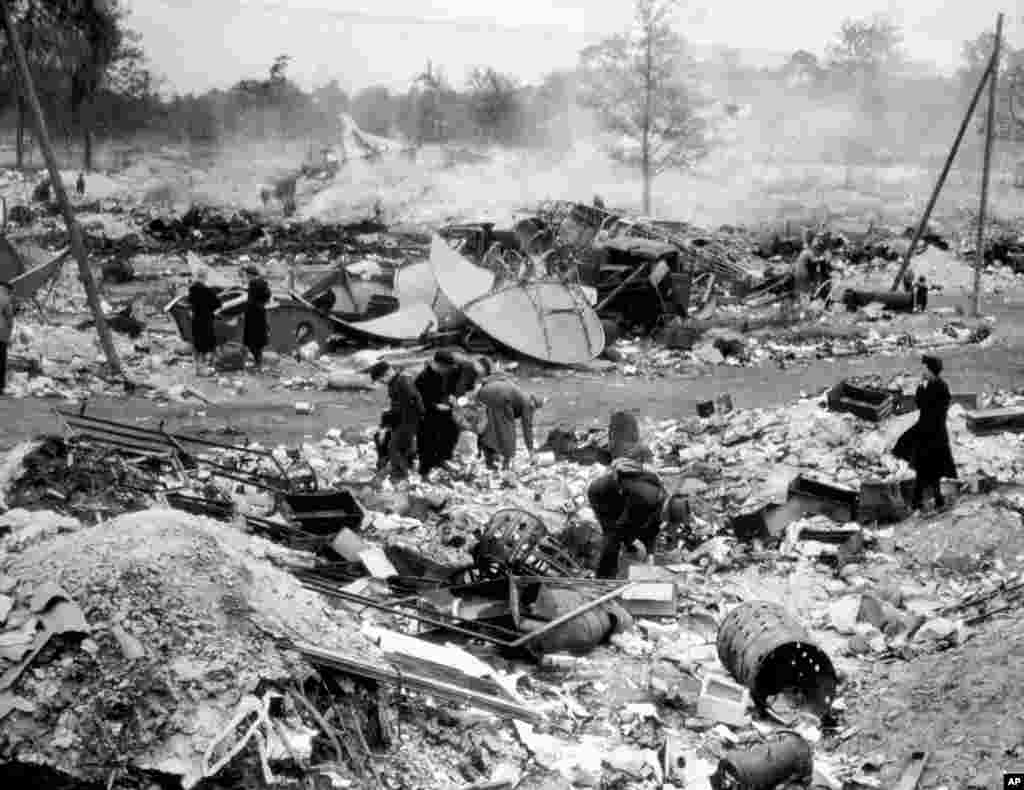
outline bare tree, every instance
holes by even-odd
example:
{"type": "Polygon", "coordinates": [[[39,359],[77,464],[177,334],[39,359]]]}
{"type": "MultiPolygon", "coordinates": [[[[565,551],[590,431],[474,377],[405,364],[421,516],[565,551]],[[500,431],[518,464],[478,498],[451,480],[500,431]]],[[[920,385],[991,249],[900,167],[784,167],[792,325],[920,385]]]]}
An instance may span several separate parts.
{"type": "Polygon", "coordinates": [[[667,170],[691,168],[708,150],[706,122],[696,113],[701,100],[691,86],[689,78],[692,61],[687,55],[685,40],[671,28],[671,20],[678,0],[636,0],[633,28],[581,51],[582,103],[596,110],[606,129],[620,137],[620,143],[613,146],[611,153],[617,160],[639,167],[643,180],[643,212],[650,215],[653,178],[667,170]]]}

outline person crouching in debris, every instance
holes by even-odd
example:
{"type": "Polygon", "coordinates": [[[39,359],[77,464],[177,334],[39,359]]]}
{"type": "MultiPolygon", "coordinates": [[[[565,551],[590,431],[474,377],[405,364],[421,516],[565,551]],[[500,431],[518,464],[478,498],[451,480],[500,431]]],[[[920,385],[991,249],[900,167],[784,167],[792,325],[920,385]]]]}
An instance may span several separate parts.
{"type": "Polygon", "coordinates": [[[13,332],[15,315],[12,284],[5,281],[0,281],[0,396],[5,395],[7,376],[8,347],[13,332]]]}
{"type": "Polygon", "coordinates": [[[189,288],[188,297],[191,313],[191,322],[195,371],[197,376],[203,375],[203,364],[211,365],[216,344],[214,326],[216,312],[220,304],[216,294],[207,284],[207,269],[200,268],[196,271],[194,281],[189,288]]]}
{"type": "Polygon", "coordinates": [[[424,416],[420,422],[418,438],[419,472],[425,479],[433,469],[444,465],[451,457],[458,439],[458,428],[453,418],[451,406],[453,372],[456,366],[455,356],[450,351],[438,351],[414,381],[424,405],[424,416]]]}
{"type": "Polygon", "coordinates": [[[927,310],[928,298],[928,288],[925,276],[921,275],[918,279],[914,287],[912,294],[912,306],[913,312],[924,312],[927,310]]]}
{"type": "Polygon", "coordinates": [[[380,361],[371,367],[368,371],[373,382],[384,382],[388,388],[389,408],[382,417],[381,424],[387,438],[380,437],[377,442],[378,456],[378,478],[389,472],[391,480],[398,481],[407,478],[415,460],[417,436],[424,413],[424,404],[413,380],[408,374],[393,367],[386,362],[380,361]]]}
{"type": "Polygon", "coordinates": [[[676,525],[684,523],[689,513],[686,499],[679,495],[669,495],[658,475],[644,466],[652,457],[650,450],[642,445],[637,445],[611,463],[611,471],[592,482],[587,493],[589,503],[601,526],[603,534],[603,546],[597,572],[598,578],[610,579],[617,577],[621,548],[638,543],[642,545],[648,557],[653,556],[656,540],[663,523],[676,525]]]}
{"type": "Polygon", "coordinates": [[[521,426],[525,444],[531,458],[534,452],[533,419],[536,411],[543,406],[543,401],[536,396],[526,394],[512,378],[501,372],[494,372],[486,377],[476,396],[478,401],[485,407],[487,417],[485,427],[480,439],[480,446],[488,467],[494,469],[500,461],[503,470],[509,471],[517,451],[517,421],[521,426]]]}
{"type": "Polygon", "coordinates": [[[257,370],[262,370],[263,352],[269,341],[269,328],[267,314],[267,306],[272,297],[269,285],[258,268],[250,266],[245,268],[245,274],[248,280],[247,289],[247,300],[244,315],[243,344],[253,356],[255,366],[257,370]]]}
{"type": "Polygon", "coordinates": [[[949,387],[941,377],[942,361],[934,356],[926,355],[921,358],[924,369],[921,382],[916,391],[915,398],[919,412],[918,421],[897,440],[892,455],[909,463],[916,475],[912,504],[914,510],[922,509],[924,491],[928,488],[933,488],[936,508],[940,510],[944,508],[945,502],[941,490],[941,478],[957,478],[957,472],[951,449],[946,421],[951,399],[949,387]]]}

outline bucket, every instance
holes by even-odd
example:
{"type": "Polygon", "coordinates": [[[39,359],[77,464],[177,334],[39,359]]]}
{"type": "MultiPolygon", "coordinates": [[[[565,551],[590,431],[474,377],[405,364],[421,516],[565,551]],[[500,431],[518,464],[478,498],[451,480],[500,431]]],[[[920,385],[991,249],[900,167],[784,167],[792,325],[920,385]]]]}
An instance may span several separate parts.
{"type": "Polygon", "coordinates": [[[779,605],[767,602],[749,602],[736,607],[724,619],[719,629],[717,640],[717,653],[723,665],[736,679],[750,690],[752,699],[758,707],[766,707],[767,699],[787,690],[799,690],[812,709],[822,714],[830,708],[838,681],[829,656],[812,642],[807,631],[779,605]]]}
{"type": "Polygon", "coordinates": [[[781,783],[806,781],[813,776],[813,753],[809,744],[795,732],[784,731],[771,734],[764,741],[748,749],[728,751],[720,760],[716,772],[710,778],[710,783],[714,790],[771,790],[781,783]]]}

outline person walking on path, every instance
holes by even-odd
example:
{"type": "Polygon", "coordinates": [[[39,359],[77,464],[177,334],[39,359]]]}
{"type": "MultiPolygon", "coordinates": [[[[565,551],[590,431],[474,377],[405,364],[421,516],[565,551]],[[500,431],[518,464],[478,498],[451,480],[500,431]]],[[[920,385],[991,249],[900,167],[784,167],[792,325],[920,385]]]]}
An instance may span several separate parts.
{"type": "Polygon", "coordinates": [[[424,414],[419,424],[417,446],[419,458],[419,474],[426,479],[430,472],[452,458],[458,439],[459,430],[452,413],[452,385],[456,361],[452,352],[442,350],[435,353],[433,358],[415,379],[415,385],[423,402],[424,414]]]}
{"type": "Polygon", "coordinates": [[[267,314],[267,306],[272,296],[268,283],[256,267],[247,267],[245,273],[248,279],[247,298],[244,315],[243,344],[253,356],[256,370],[262,370],[263,352],[269,341],[269,328],[267,314]]]}
{"type": "Polygon", "coordinates": [[[371,380],[386,383],[389,399],[389,409],[382,417],[381,424],[388,432],[388,439],[378,443],[378,453],[386,458],[385,462],[379,465],[378,478],[389,472],[392,481],[399,481],[407,478],[415,460],[417,436],[424,413],[423,401],[412,378],[406,373],[381,360],[369,369],[371,380]]]}
{"type": "Polygon", "coordinates": [[[922,357],[923,373],[922,380],[916,391],[915,398],[919,412],[918,421],[899,437],[893,449],[893,455],[909,463],[916,475],[912,505],[914,510],[922,509],[924,492],[929,488],[933,490],[936,508],[941,511],[946,505],[941,490],[941,478],[956,478],[957,474],[946,423],[951,397],[948,385],[941,377],[943,366],[941,360],[934,356],[926,355],[922,357]]]}
{"type": "Polygon", "coordinates": [[[612,462],[611,471],[592,482],[587,491],[589,504],[597,517],[603,532],[603,545],[597,571],[597,578],[610,579],[617,577],[621,548],[638,542],[643,545],[648,557],[652,556],[663,523],[682,524],[688,517],[689,511],[685,497],[669,494],[659,476],[652,471],[647,471],[644,465],[651,456],[650,450],[641,444],[635,446],[624,455],[612,462]]]}
{"type": "Polygon", "coordinates": [[[5,281],[0,281],[0,396],[5,395],[7,376],[8,348],[13,331],[15,316],[13,293],[13,289],[10,283],[5,281]]]}
{"type": "Polygon", "coordinates": [[[189,289],[188,297],[190,305],[194,363],[196,375],[203,375],[203,364],[212,365],[212,358],[216,345],[214,328],[215,314],[219,306],[219,301],[214,290],[207,285],[207,269],[201,268],[196,271],[194,280],[189,289]]]}
{"type": "Polygon", "coordinates": [[[542,401],[535,396],[526,394],[511,378],[501,372],[486,377],[475,397],[487,409],[487,419],[480,443],[487,465],[491,468],[496,467],[500,457],[503,470],[509,470],[517,451],[517,421],[521,426],[525,444],[531,456],[534,452],[533,420],[536,410],[542,406],[542,401]]]}

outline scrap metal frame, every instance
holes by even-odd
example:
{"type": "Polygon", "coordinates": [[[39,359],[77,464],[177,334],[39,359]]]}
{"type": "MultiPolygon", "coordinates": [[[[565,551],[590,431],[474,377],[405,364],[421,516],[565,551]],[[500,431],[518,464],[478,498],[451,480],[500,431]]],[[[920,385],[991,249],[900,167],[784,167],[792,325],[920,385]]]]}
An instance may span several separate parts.
{"type": "Polygon", "coordinates": [[[86,415],[88,401],[83,401],[77,413],[55,409],[56,415],[72,438],[103,444],[135,454],[164,461],[183,476],[187,462],[209,468],[215,475],[280,494],[291,492],[288,473],[273,453],[164,431],[162,421],[157,430],[141,428],[117,421],[86,415]],[[277,478],[264,474],[246,475],[231,467],[208,458],[199,456],[185,448],[190,445],[197,451],[202,449],[219,450],[270,461],[281,475],[277,478]]]}

